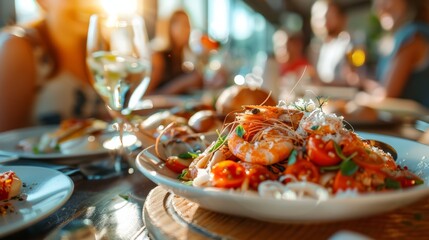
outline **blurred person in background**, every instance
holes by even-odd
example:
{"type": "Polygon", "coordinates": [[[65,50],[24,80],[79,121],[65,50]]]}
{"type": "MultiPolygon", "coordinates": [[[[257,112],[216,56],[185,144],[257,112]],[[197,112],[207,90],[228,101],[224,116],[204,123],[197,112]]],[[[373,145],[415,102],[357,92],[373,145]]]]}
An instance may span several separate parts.
{"type": "Polygon", "coordinates": [[[107,118],[105,107],[90,84],[86,63],[86,53],[85,49],[87,31],[90,15],[102,11],[98,0],[36,0],[44,12],[41,19],[23,26],[13,26],[5,27],[0,34],[0,131],[30,126],[37,124],[57,124],[62,120],[68,118],[77,118],[94,117],[107,118]]]}
{"type": "Polygon", "coordinates": [[[277,59],[280,65],[279,68],[279,73],[281,76],[285,76],[289,74],[293,74],[299,77],[306,68],[310,66],[310,63],[305,54],[305,46],[303,34],[299,32],[288,32],[281,30],[279,31],[283,31],[282,35],[281,32],[275,33],[284,36],[279,36],[278,42],[275,39],[274,45],[275,49],[274,51],[277,59]]]}
{"type": "Polygon", "coordinates": [[[313,41],[312,46],[312,61],[316,67],[317,73],[321,83],[324,85],[343,86],[354,86],[359,84],[359,80],[354,73],[354,70],[348,60],[347,55],[353,48],[353,45],[350,34],[346,31],[347,21],[347,16],[345,10],[341,4],[334,0],[318,0],[313,5],[311,11],[311,27],[316,38],[313,41]]]}
{"type": "Polygon", "coordinates": [[[384,30],[390,34],[390,38],[385,38],[380,41],[381,58],[377,67],[377,78],[378,82],[369,82],[366,87],[374,96],[383,98],[388,97],[412,99],[429,108],[429,96],[428,92],[429,86],[429,1],[425,0],[374,0],[374,9],[384,30]]]}
{"type": "Polygon", "coordinates": [[[282,29],[278,29],[273,36],[273,50],[277,65],[276,70],[278,73],[276,84],[276,86],[272,88],[276,98],[278,94],[279,100],[293,100],[297,90],[295,87],[301,88],[301,86],[305,88],[305,85],[314,84],[313,80],[315,71],[306,56],[304,37],[301,32],[293,32],[282,29]],[[276,92],[277,88],[279,88],[280,92],[276,92]]]}
{"type": "Polygon", "coordinates": [[[203,75],[197,68],[195,59],[196,57],[192,52],[189,46],[189,41],[191,30],[191,24],[187,13],[182,10],[176,10],[170,17],[168,25],[168,45],[165,49],[157,51],[153,54],[152,61],[152,71],[151,82],[148,89],[148,94],[181,94],[190,93],[191,91],[201,89],[203,86],[203,75]]]}

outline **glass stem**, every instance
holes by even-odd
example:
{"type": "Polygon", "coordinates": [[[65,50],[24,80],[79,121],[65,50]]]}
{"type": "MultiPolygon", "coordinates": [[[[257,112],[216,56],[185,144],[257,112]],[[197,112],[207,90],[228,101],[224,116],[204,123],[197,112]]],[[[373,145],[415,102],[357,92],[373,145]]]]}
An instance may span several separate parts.
{"type": "Polygon", "coordinates": [[[124,120],[120,117],[118,117],[117,120],[118,133],[119,141],[119,147],[118,147],[115,161],[114,166],[116,172],[121,172],[124,167],[124,162],[126,162],[124,158],[126,157],[125,149],[124,144],[124,128],[125,124],[124,120]]]}

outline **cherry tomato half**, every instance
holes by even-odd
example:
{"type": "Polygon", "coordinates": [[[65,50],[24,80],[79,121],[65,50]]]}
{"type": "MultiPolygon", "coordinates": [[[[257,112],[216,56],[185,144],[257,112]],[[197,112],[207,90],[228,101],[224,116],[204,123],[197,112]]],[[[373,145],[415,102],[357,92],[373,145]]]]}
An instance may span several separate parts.
{"type": "Polygon", "coordinates": [[[307,154],[310,160],[311,161],[316,164],[320,166],[331,166],[336,165],[341,162],[341,159],[336,153],[333,140],[330,140],[326,142],[324,142],[320,136],[321,135],[313,135],[309,137],[307,148],[307,154]]]}
{"type": "Polygon", "coordinates": [[[339,170],[335,178],[333,187],[333,191],[336,192],[339,190],[356,189],[360,192],[368,192],[381,191],[386,190],[385,181],[387,174],[382,171],[370,169],[361,169],[354,174],[350,176],[345,176],[339,170]]]}
{"type": "Polygon", "coordinates": [[[303,159],[298,159],[294,164],[290,165],[289,164],[284,172],[284,174],[290,174],[295,176],[298,180],[311,182],[318,183],[320,178],[320,174],[316,166],[311,162],[307,160],[303,159]]]}
{"type": "Polygon", "coordinates": [[[236,188],[241,186],[246,177],[246,172],[244,167],[240,164],[231,160],[227,160],[215,164],[212,168],[211,171],[213,177],[212,182],[215,187],[224,188],[236,188]]]}
{"type": "Polygon", "coordinates": [[[260,183],[267,180],[275,180],[276,176],[268,170],[265,166],[257,164],[245,163],[239,163],[246,168],[246,176],[249,182],[249,187],[254,190],[257,190],[260,183]]]}
{"type": "Polygon", "coordinates": [[[172,157],[168,157],[165,163],[166,167],[176,173],[182,173],[183,170],[189,167],[189,166],[192,161],[191,159],[182,159],[176,156],[170,156],[172,157]]]}
{"type": "Polygon", "coordinates": [[[357,154],[354,158],[353,156],[353,161],[358,165],[366,169],[379,170],[386,166],[387,162],[383,159],[383,157],[371,150],[367,149],[366,151],[361,149],[362,150],[356,150],[357,154]]]}
{"type": "Polygon", "coordinates": [[[333,192],[335,193],[340,190],[344,191],[348,189],[356,189],[360,192],[364,191],[364,187],[361,182],[357,181],[354,176],[346,176],[341,173],[341,171],[338,171],[335,177],[333,187],[333,192]]]}

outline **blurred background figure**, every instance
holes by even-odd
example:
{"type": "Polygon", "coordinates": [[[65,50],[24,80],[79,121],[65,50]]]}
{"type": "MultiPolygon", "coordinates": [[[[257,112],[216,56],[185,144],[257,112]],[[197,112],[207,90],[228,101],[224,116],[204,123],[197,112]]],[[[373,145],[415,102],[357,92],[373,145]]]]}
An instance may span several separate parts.
{"type": "Polygon", "coordinates": [[[345,11],[342,6],[336,0],[318,0],[313,5],[311,11],[311,26],[316,39],[312,42],[313,60],[314,64],[316,67],[318,75],[322,84],[326,85],[343,86],[353,86],[359,84],[359,80],[353,72],[353,69],[347,59],[347,55],[353,48],[353,46],[350,34],[346,31],[347,21],[348,19],[345,11]]]}
{"type": "Polygon", "coordinates": [[[376,77],[381,85],[381,88],[377,88],[370,84],[367,88],[376,95],[383,97],[391,97],[412,99],[429,108],[429,95],[427,91],[429,88],[429,1],[425,0],[374,0],[374,9],[379,19],[381,27],[388,33],[379,43],[381,57],[377,67],[377,73],[376,77]]]}
{"type": "Polygon", "coordinates": [[[295,75],[298,77],[300,76],[306,67],[310,66],[309,60],[307,58],[305,54],[305,46],[304,39],[302,33],[298,32],[290,32],[290,33],[280,30],[275,33],[273,38],[274,42],[274,52],[277,59],[280,65],[279,73],[282,77],[291,74],[295,75]]]}
{"type": "Polygon", "coordinates": [[[182,10],[176,10],[170,17],[168,25],[168,46],[163,49],[157,51],[153,54],[152,65],[152,76],[150,85],[148,91],[149,94],[181,94],[188,93],[203,87],[203,74],[197,69],[196,62],[196,55],[190,50],[189,41],[191,30],[191,24],[187,13],[182,10]]]}
{"type": "Polygon", "coordinates": [[[301,32],[295,32],[278,29],[273,35],[273,49],[275,58],[278,65],[277,70],[279,75],[277,85],[280,91],[278,98],[286,101],[293,100],[295,93],[299,89],[293,89],[299,85],[299,87],[311,84],[311,78],[313,80],[314,70],[306,56],[304,38],[301,32]]]}
{"type": "Polygon", "coordinates": [[[12,26],[4,28],[0,34],[0,85],[0,131],[29,126],[35,124],[57,124],[63,119],[75,117],[81,118],[88,117],[98,117],[103,118],[107,117],[104,105],[90,85],[85,61],[86,55],[85,48],[87,31],[90,15],[102,10],[99,1],[93,0],[37,0],[43,11],[42,18],[23,26],[12,26]]]}

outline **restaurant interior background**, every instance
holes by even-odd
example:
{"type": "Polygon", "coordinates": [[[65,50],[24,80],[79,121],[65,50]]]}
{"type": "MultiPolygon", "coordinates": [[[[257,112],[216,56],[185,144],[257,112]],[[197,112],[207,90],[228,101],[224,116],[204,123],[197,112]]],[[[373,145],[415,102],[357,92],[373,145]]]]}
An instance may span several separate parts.
{"type": "MultiPolygon", "coordinates": [[[[138,0],[140,9],[143,13],[147,24],[149,37],[157,44],[163,44],[168,17],[175,9],[182,8],[189,13],[192,24],[194,37],[202,33],[206,33],[213,39],[221,43],[223,51],[217,57],[224,57],[227,52],[230,59],[234,59],[233,64],[236,69],[236,74],[245,74],[255,71],[260,71],[267,59],[273,52],[273,43],[272,36],[278,28],[285,28],[291,31],[303,31],[307,45],[313,37],[310,25],[311,6],[315,0],[196,0],[138,0]]],[[[372,54],[375,50],[374,45],[381,31],[371,11],[371,0],[343,0],[342,3],[348,14],[348,29],[355,43],[365,47],[368,51],[367,63],[371,65],[372,54]]],[[[39,11],[34,0],[5,0],[0,2],[0,27],[14,22],[23,23],[37,18],[39,11]]]]}

